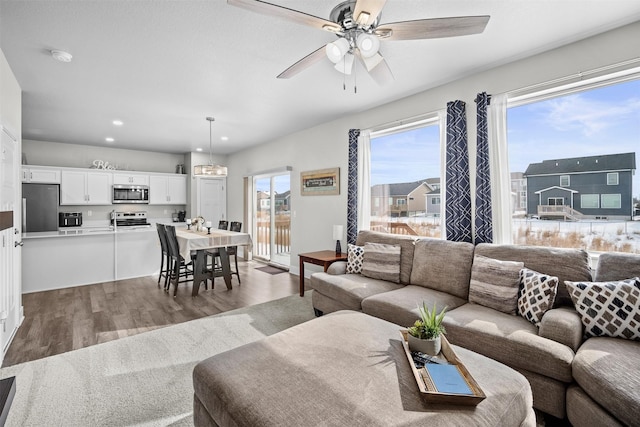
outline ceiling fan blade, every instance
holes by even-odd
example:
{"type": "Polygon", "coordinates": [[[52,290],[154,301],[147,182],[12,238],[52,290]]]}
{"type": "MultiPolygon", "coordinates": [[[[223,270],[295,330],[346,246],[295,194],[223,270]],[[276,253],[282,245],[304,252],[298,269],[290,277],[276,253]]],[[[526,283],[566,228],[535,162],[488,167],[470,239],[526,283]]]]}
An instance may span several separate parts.
{"type": "Polygon", "coordinates": [[[340,25],[328,20],[311,15],[284,7],[258,0],[227,0],[228,4],[256,12],[261,14],[274,16],[285,19],[289,21],[327,31],[334,33],[340,33],[341,29],[340,25]]]}
{"type": "Polygon", "coordinates": [[[388,84],[394,81],[394,77],[392,72],[385,59],[382,59],[369,73],[370,75],[377,84],[383,86],[388,84]]]}
{"type": "Polygon", "coordinates": [[[282,79],[286,79],[292,77],[310,67],[316,63],[326,58],[325,50],[325,46],[323,46],[301,59],[281,73],[277,78],[282,79]]]}
{"type": "Polygon", "coordinates": [[[485,14],[484,16],[470,16],[439,18],[397,22],[380,25],[376,28],[375,33],[381,38],[385,40],[411,40],[440,38],[460,36],[482,33],[491,17],[485,14]]]}
{"type": "Polygon", "coordinates": [[[353,13],[353,20],[360,26],[366,28],[372,25],[378,17],[386,2],[386,0],[357,0],[353,13]]]}

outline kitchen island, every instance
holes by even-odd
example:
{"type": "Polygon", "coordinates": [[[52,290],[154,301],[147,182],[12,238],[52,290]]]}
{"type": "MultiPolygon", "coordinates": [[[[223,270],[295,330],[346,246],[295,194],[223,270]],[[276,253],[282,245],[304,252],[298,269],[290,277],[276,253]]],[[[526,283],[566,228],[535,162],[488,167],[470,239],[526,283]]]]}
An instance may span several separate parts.
{"type": "Polygon", "coordinates": [[[22,293],[29,293],[152,275],[158,274],[160,265],[160,247],[155,224],[150,227],[119,227],[115,230],[110,227],[84,227],[55,231],[22,233],[22,293]]]}

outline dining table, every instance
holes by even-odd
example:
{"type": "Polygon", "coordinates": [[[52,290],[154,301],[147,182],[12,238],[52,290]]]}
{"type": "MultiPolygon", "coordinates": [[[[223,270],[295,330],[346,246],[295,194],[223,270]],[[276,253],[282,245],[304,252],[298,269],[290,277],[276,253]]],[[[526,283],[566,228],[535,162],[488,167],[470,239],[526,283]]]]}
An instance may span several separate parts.
{"type": "Polygon", "coordinates": [[[217,277],[223,277],[228,290],[232,289],[231,278],[231,272],[229,258],[227,251],[227,247],[239,246],[245,246],[250,251],[252,247],[252,241],[251,236],[247,233],[216,229],[208,229],[198,230],[193,227],[189,229],[176,229],[176,235],[178,242],[180,254],[186,260],[192,259],[191,254],[194,250],[196,254],[193,269],[193,280],[192,297],[198,296],[200,285],[207,280],[211,279],[213,289],[213,280],[217,277]],[[209,270],[206,264],[206,250],[218,249],[220,257],[221,269],[217,269],[212,266],[209,270]]]}

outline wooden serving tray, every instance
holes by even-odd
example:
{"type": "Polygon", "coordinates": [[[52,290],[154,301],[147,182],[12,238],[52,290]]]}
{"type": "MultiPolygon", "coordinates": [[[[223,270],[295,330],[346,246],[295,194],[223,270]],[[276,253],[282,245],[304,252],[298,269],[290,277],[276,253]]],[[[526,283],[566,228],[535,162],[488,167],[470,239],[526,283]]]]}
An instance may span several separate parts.
{"type": "Polygon", "coordinates": [[[451,364],[456,366],[469,387],[474,394],[470,395],[438,392],[434,385],[428,372],[425,368],[416,369],[411,353],[409,349],[407,336],[408,330],[400,330],[402,338],[402,343],[406,356],[415,378],[420,392],[424,400],[429,403],[451,404],[462,405],[476,405],[486,398],[485,394],[455,353],[445,336],[441,335],[441,352],[437,357],[447,360],[451,364]]]}

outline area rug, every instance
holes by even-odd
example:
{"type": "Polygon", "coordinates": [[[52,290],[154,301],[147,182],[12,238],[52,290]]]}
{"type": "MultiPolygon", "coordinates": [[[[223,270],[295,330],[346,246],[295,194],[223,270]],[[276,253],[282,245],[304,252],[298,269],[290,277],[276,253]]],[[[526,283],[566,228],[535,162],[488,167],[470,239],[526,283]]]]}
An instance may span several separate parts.
{"type": "Polygon", "coordinates": [[[262,267],[257,267],[254,269],[273,275],[288,272],[288,271],[283,269],[271,266],[266,266],[262,267]]]}
{"type": "Polygon", "coordinates": [[[179,324],[38,360],[0,369],[0,378],[16,376],[16,394],[7,419],[8,426],[193,426],[192,411],[193,400],[192,369],[198,362],[211,356],[257,340],[313,318],[310,290],[302,298],[296,295],[261,304],[179,324]]]}

